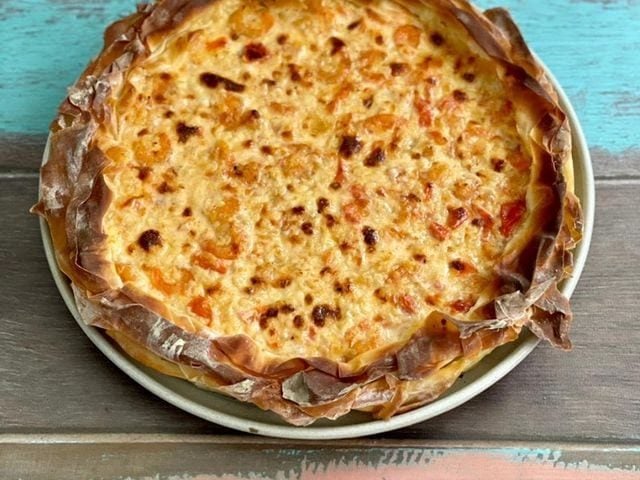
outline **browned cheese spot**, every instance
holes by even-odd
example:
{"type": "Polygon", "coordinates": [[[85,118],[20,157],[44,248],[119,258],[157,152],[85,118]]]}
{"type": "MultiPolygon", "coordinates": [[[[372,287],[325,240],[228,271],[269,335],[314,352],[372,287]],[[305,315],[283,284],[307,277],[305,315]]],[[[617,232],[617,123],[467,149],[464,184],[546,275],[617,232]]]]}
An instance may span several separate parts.
{"type": "Polygon", "coordinates": [[[260,328],[264,330],[268,327],[270,319],[277,317],[279,312],[277,307],[271,306],[264,311],[262,313],[259,318],[259,324],[260,328]]]}
{"type": "Polygon", "coordinates": [[[183,122],[179,122],[176,127],[176,132],[178,136],[178,141],[181,143],[186,143],[188,139],[194,135],[198,135],[200,131],[200,127],[196,126],[189,126],[183,122]]]}
{"type": "Polygon", "coordinates": [[[327,304],[320,304],[315,306],[312,310],[311,317],[314,324],[318,327],[324,326],[327,319],[339,319],[341,315],[340,307],[333,307],[327,304]]]}
{"type": "Polygon", "coordinates": [[[276,286],[279,288],[285,288],[291,285],[292,281],[292,279],[288,277],[280,277],[276,282],[276,286]]]}
{"type": "Polygon", "coordinates": [[[244,91],[246,87],[243,85],[226,78],[213,73],[205,72],[200,75],[200,79],[201,83],[207,87],[212,89],[217,88],[220,84],[225,90],[233,92],[240,93],[244,91]]]}
{"type": "Polygon", "coordinates": [[[395,62],[390,64],[390,68],[392,76],[399,76],[405,74],[408,70],[408,65],[405,63],[395,63],[395,62]]]}
{"type": "Polygon", "coordinates": [[[260,60],[264,58],[268,55],[268,51],[264,45],[260,43],[251,43],[246,45],[244,51],[243,55],[245,59],[250,62],[256,61],[260,60]]]}
{"type": "Polygon", "coordinates": [[[506,161],[502,159],[498,158],[492,158],[491,161],[494,171],[498,172],[502,172],[506,164],[506,161]]]}
{"type": "Polygon", "coordinates": [[[362,148],[362,144],[359,139],[355,136],[348,135],[350,136],[343,136],[341,142],[339,149],[339,153],[345,158],[349,158],[355,154],[357,154],[362,148]]]}
{"type": "Polygon", "coordinates": [[[345,46],[346,45],[344,41],[337,37],[332,37],[330,38],[331,46],[331,50],[330,55],[334,55],[341,51],[345,46]]]}
{"type": "Polygon", "coordinates": [[[346,294],[351,293],[352,289],[352,285],[349,279],[346,280],[342,282],[338,281],[334,281],[334,291],[337,293],[342,294],[346,294]]]}
{"type": "Polygon", "coordinates": [[[140,247],[144,250],[148,252],[154,246],[162,246],[162,240],[159,231],[154,229],[150,229],[143,232],[138,239],[138,243],[140,247]]]}
{"type": "Polygon", "coordinates": [[[329,201],[328,199],[324,197],[319,197],[321,198],[318,198],[316,203],[317,205],[317,212],[319,213],[323,213],[329,206],[329,201]]]}
{"type": "Polygon", "coordinates": [[[326,214],[325,216],[325,220],[327,227],[332,228],[337,222],[334,216],[330,214],[326,214]]]}
{"type": "Polygon", "coordinates": [[[144,181],[148,178],[152,170],[150,167],[141,167],[139,168],[138,177],[139,180],[144,181]]]}
{"type": "Polygon", "coordinates": [[[458,102],[462,102],[466,101],[468,97],[467,97],[466,93],[458,89],[457,89],[453,91],[453,98],[458,102]]]}
{"type": "Polygon", "coordinates": [[[440,33],[436,32],[435,32],[430,35],[430,40],[432,44],[436,46],[440,46],[444,44],[444,38],[440,33]]]}
{"type": "Polygon", "coordinates": [[[427,263],[427,257],[423,254],[417,253],[412,256],[412,257],[414,260],[420,263],[425,264],[427,263]]]}
{"type": "Polygon", "coordinates": [[[175,191],[175,189],[171,186],[165,181],[164,180],[157,188],[158,193],[162,194],[171,193],[175,191]]]}
{"type": "Polygon", "coordinates": [[[374,167],[379,165],[384,162],[386,156],[385,152],[381,147],[377,147],[366,157],[364,161],[364,165],[368,167],[374,167]]]}
{"type": "Polygon", "coordinates": [[[476,271],[476,270],[472,265],[465,262],[459,259],[454,259],[454,260],[450,262],[449,266],[453,269],[460,273],[471,273],[476,271]]]}
{"type": "Polygon", "coordinates": [[[305,210],[305,207],[303,206],[296,206],[292,208],[291,211],[294,215],[300,215],[304,214],[305,210]]]}
{"type": "Polygon", "coordinates": [[[450,267],[458,271],[463,271],[465,267],[464,268],[464,264],[461,260],[457,259],[450,262],[450,267]]]}
{"type": "Polygon", "coordinates": [[[362,231],[363,237],[365,244],[371,248],[375,247],[379,240],[379,236],[375,229],[368,226],[363,226],[362,231]]]}
{"type": "Polygon", "coordinates": [[[388,300],[388,298],[384,291],[381,287],[374,289],[373,295],[379,300],[383,303],[386,303],[388,300]]]}
{"type": "Polygon", "coordinates": [[[298,82],[302,80],[302,76],[297,65],[290,63],[288,67],[290,78],[293,82],[298,82]]]}
{"type": "Polygon", "coordinates": [[[293,323],[295,327],[300,329],[301,328],[304,326],[304,319],[302,315],[295,315],[293,319],[293,323]]]}
{"type": "Polygon", "coordinates": [[[284,304],[279,307],[280,313],[287,314],[293,313],[295,310],[295,309],[292,305],[288,304],[284,304]]]}
{"type": "Polygon", "coordinates": [[[305,222],[301,225],[301,229],[305,235],[313,235],[314,232],[312,224],[309,222],[305,222]]]}

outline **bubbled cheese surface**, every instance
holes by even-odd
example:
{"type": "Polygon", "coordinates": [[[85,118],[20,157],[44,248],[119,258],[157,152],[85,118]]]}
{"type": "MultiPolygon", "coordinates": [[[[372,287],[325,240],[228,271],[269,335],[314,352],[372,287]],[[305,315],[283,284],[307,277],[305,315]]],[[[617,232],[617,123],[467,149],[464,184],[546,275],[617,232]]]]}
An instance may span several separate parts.
{"type": "Polygon", "coordinates": [[[112,262],[123,283],[165,303],[175,322],[220,335],[247,334],[267,355],[321,357],[347,362],[364,353],[407,340],[434,310],[461,319],[485,315],[482,306],[496,295],[495,267],[507,243],[523,224],[530,159],[517,130],[509,92],[482,51],[473,44],[463,30],[423,8],[416,14],[391,1],[380,0],[363,4],[334,0],[253,2],[221,0],[205,8],[173,32],[152,43],[150,56],[130,69],[111,100],[112,119],[99,130],[95,140],[110,160],[104,175],[114,197],[103,222],[112,262]]]}

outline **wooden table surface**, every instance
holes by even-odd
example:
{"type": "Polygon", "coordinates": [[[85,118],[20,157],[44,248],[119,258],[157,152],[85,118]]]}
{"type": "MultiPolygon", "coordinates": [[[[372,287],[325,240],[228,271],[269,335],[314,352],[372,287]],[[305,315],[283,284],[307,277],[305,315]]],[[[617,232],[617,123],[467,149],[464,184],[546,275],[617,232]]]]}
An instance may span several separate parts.
{"type": "MultiPolygon", "coordinates": [[[[542,345],[502,381],[468,403],[440,417],[371,439],[319,444],[273,440],[239,435],[176,409],[138,386],[109,362],[82,333],[61,300],[46,265],[37,220],[26,212],[37,196],[38,170],[48,125],[62,96],[89,58],[98,51],[103,26],[134,8],[135,0],[88,1],[70,0],[0,1],[0,315],[0,478],[217,478],[226,473],[228,478],[470,478],[533,478],[640,478],[640,117],[640,3],[629,0],[503,1],[521,26],[529,43],[563,84],[583,124],[593,159],[597,196],[595,231],[589,259],[574,296],[573,352],[567,354],[542,345]]],[[[494,0],[477,1],[482,7],[495,6],[494,0]]]]}

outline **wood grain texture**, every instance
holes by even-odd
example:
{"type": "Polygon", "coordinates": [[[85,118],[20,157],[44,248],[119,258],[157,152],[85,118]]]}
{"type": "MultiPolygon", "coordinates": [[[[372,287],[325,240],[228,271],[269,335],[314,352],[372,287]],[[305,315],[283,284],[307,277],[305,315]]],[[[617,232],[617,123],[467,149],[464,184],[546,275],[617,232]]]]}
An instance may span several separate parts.
{"type": "Polygon", "coordinates": [[[112,365],[83,335],[56,290],[45,261],[36,219],[25,213],[36,198],[37,173],[49,123],[65,91],[100,47],[103,28],[110,22],[134,10],[136,0],[83,1],[75,0],[0,0],[0,225],[4,226],[0,235],[0,478],[107,478],[204,480],[245,478],[356,479],[479,479],[492,478],[634,480],[640,477],[640,322],[640,234],[640,140],[640,95],[636,92],[640,69],[640,2],[633,0],[550,0],[542,3],[523,0],[475,0],[480,7],[508,6],[530,44],[564,86],[584,126],[598,181],[596,223],[590,257],[573,299],[576,322],[573,332],[574,352],[566,354],[542,345],[500,383],[454,411],[414,426],[369,439],[325,445],[234,436],[232,432],[182,412],[145,391],[112,365]],[[604,442],[608,445],[568,445],[566,441],[604,442]]]}
{"type": "Polygon", "coordinates": [[[10,172],[36,172],[42,162],[43,153],[47,138],[47,133],[31,134],[4,133],[0,132],[0,174],[10,172]]]}
{"type": "Polygon", "coordinates": [[[61,436],[31,437],[0,436],[0,477],[5,478],[28,478],[32,480],[79,479],[186,480],[238,480],[242,479],[315,480],[417,480],[510,480],[518,478],[525,480],[636,480],[640,479],[640,446],[551,444],[525,445],[480,442],[412,444],[406,441],[400,450],[395,445],[384,442],[355,443],[333,442],[330,449],[321,444],[305,443],[294,445],[234,437],[222,439],[198,436],[139,436],[123,435],[61,436]]]}
{"type": "Polygon", "coordinates": [[[615,154],[639,154],[636,131],[640,121],[640,97],[637,90],[640,56],[631,54],[640,50],[640,36],[637,31],[640,20],[640,3],[634,0],[553,0],[541,1],[519,0],[475,0],[476,4],[482,7],[502,5],[509,9],[520,27],[528,43],[555,75],[569,96],[582,122],[590,146],[604,149],[615,154]]]}
{"type": "MultiPolygon", "coordinates": [[[[593,150],[597,175],[603,177],[640,176],[640,145],[636,134],[640,121],[640,96],[636,90],[640,68],[640,39],[636,29],[640,19],[640,1],[553,0],[534,2],[523,0],[476,0],[479,7],[486,8],[502,5],[511,11],[532,47],[555,74],[569,95],[584,126],[587,138],[593,150]]],[[[135,9],[136,0],[114,0],[95,2],[68,0],[6,0],[0,3],[0,97],[0,133],[41,134],[45,132],[66,89],[80,73],[90,58],[99,51],[103,29],[110,22],[135,9]]],[[[18,156],[0,155],[0,167],[36,168],[39,159],[19,154],[18,156]]],[[[29,143],[20,146],[30,152],[29,143]]]]}
{"type": "MultiPolygon", "coordinates": [[[[582,440],[631,442],[640,440],[640,370],[640,324],[637,320],[640,307],[640,278],[637,273],[640,262],[640,238],[635,227],[639,220],[640,181],[599,181],[596,223],[590,257],[573,299],[576,324],[572,335],[575,347],[572,353],[562,353],[543,345],[501,382],[456,410],[429,421],[384,435],[389,438],[422,438],[458,440],[582,440]]],[[[61,300],[46,265],[37,220],[25,213],[36,197],[37,176],[0,180],[0,210],[5,231],[0,238],[0,393],[0,432],[10,433],[47,432],[109,432],[230,433],[225,430],[184,413],[154,397],[125,376],[95,349],[77,326],[61,300]]]]}

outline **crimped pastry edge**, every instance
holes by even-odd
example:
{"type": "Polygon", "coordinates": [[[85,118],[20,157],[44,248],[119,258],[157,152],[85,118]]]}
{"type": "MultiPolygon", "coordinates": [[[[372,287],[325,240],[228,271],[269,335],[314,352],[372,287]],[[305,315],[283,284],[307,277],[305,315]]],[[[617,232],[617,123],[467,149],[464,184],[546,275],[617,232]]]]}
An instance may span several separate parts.
{"type": "MultiPolygon", "coordinates": [[[[431,400],[448,388],[462,370],[449,374],[447,380],[431,386],[430,395],[415,386],[425,379],[416,373],[447,351],[468,351],[475,343],[475,358],[516,337],[521,326],[526,325],[537,335],[562,348],[569,349],[568,330],[572,317],[568,303],[556,286],[570,271],[570,250],[578,241],[581,229],[580,206],[572,191],[572,168],[568,122],[544,73],[529,51],[506,10],[494,9],[482,14],[466,2],[437,0],[432,3],[462,24],[481,47],[512,75],[519,88],[533,96],[544,113],[532,134],[536,146],[545,156],[555,176],[551,184],[558,213],[539,238],[534,270],[528,279],[517,259],[503,265],[504,276],[520,283],[521,292],[504,305],[513,311],[532,308],[532,316],[508,315],[521,321],[513,322],[500,318],[476,323],[458,322],[462,335],[434,353],[435,357],[420,357],[415,370],[399,380],[386,372],[388,364],[397,372],[398,357],[425,338],[418,333],[408,344],[383,353],[375,364],[386,366],[382,370],[366,367],[366,389],[344,380],[362,376],[363,372],[343,372],[337,364],[324,359],[297,359],[285,366],[256,363],[251,340],[243,336],[199,340],[195,343],[206,350],[208,358],[216,360],[217,367],[204,365],[205,377],[215,379],[216,389],[275,411],[292,423],[307,424],[319,417],[335,418],[353,408],[376,409],[379,416],[386,417],[409,407],[413,408],[431,400]],[[282,382],[295,376],[305,384],[304,390],[316,399],[310,402],[293,402],[282,398],[282,382]],[[247,394],[247,378],[255,379],[253,391],[260,390],[265,394],[254,398],[247,394]],[[375,391],[382,403],[357,401],[375,391]],[[346,387],[336,390],[335,385],[345,383],[346,387]],[[380,379],[387,385],[378,390],[380,379]],[[262,371],[256,371],[256,365],[264,367],[262,371]],[[476,351],[479,340],[483,347],[476,351]]],[[[191,14],[211,2],[174,0],[141,8],[139,12],[112,25],[105,34],[105,48],[83,74],[61,107],[59,116],[52,126],[52,154],[42,169],[41,200],[33,209],[48,221],[60,268],[73,282],[78,304],[86,322],[112,330],[116,329],[128,338],[144,343],[150,335],[140,325],[177,328],[162,318],[163,305],[125,290],[114,291],[105,265],[101,221],[112,197],[100,174],[106,160],[100,151],[88,148],[96,125],[109,117],[103,103],[111,88],[131,64],[144,58],[147,40],[177,26],[191,14]],[[129,319],[152,315],[146,322],[125,324],[123,312],[128,312],[129,319]]],[[[159,360],[167,355],[166,351],[148,351],[159,360]]],[[[133,349],[121,336],[119,342],[127,352],[133,349]]],[[[178,356],[171,361],[194,361],[191,357],[178,356]]],[[[453,363],[448,356],[438,367],[453,363]]],[[[419,2],[400,2],[415,7],[419,2]]],[[[154,361],[141,359],[154,367],[154,361]]]]}

